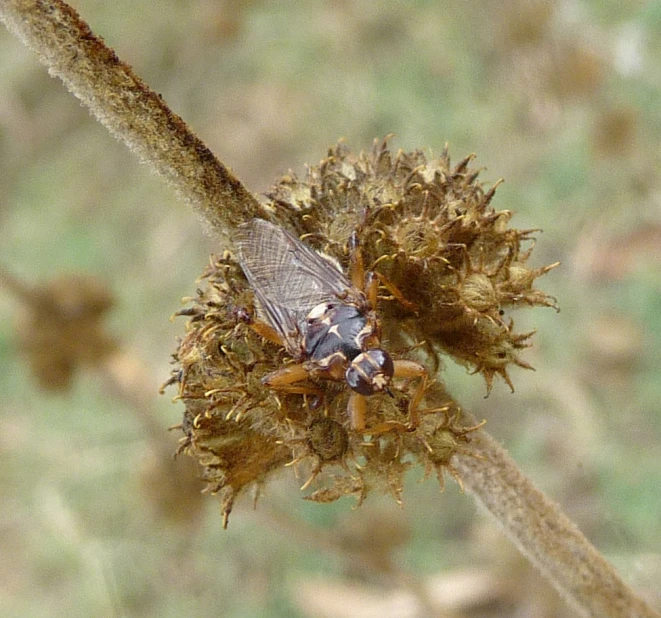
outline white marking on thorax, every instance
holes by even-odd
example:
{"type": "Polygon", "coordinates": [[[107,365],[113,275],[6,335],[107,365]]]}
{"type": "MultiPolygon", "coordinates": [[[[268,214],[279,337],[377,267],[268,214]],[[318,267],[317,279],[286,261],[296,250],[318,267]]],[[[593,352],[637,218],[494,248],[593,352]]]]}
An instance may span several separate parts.
{"type": "Polygon", "coordinates": [[[312,309],[307,316],[307,320],[317,320],[323,318],[327,312],[329,307],[328,303],[324,302],[319,304],[312,309]]]}

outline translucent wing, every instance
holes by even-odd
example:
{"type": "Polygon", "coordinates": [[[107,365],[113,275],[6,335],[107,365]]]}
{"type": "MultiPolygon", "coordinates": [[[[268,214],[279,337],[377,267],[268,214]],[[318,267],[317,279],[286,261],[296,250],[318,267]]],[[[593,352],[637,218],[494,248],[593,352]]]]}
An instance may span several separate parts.
{"type": "Polygon", "coordinates": [[[326,259],[284,229],[261,219],[255,219],[238,227],[236,239],[239,261],[259,303],[259,308],[267,322],[281,335],[290,351],[300,347],[301,324],[311,309],[323,302],[334,299],[350,288],[350,283],[344,275],[330,260],[326,259]]]}

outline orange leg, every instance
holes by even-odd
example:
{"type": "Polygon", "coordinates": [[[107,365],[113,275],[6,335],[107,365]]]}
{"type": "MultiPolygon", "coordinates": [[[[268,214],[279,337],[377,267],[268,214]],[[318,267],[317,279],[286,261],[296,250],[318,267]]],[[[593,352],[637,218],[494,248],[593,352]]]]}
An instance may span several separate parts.
{"type": "Polygon", "coordinates": [[[265,339],[282,347],[285,347],[284,342],[276,330],[266,323],[255,319],[245,307],[239,307],[234,311],[238,321],[248,325],[252,330],[265,339]]]}
{"type": "Polygon", "coordinates": [[[272,389],[282,392],[292,394],[315,395],[323,395],[322,391],[314,385],[309,383],[301,383],[309,377],[309,372],[305,369],[303,364],[296,364],[284,367],[268,374],[262,378],[263,384],[272,389]]]}
{"type": "Polygon", "coordinates": [[[397,302],[398,302],[407,310],[413,312],[418,312],[418,306],[414,303],[405,298],[401,291],[390,281],[383,275],[375,271],[373,272],[381,285],[387,289],[397,302]]]}
{"type": "Polygon", "coordinates": [[[288,394],[313,395],[323,396],[323,391],[311,384],[307,383],[302,383],[300,384],[293,384],[276,387],[270,387],[275,391],[288,394]]]}
{"type": "Polygon", "coordinates": [[[275,390],[287,390],[291,385],[309,378],[309,372],[302,363],[287,366],[268,374],[262,378],[263,384],[275,390]]]}
{"type": "Polygon", "coordinates": [[[419,424],[419,407],[426,388],[428,374],[426,369],[418,363],[413,361],[400,359],[393,362],[394,366],[393,378],[421,378],[420,383],[416,389],[409,403],[409,427],[414,428],[419,424]]]}
{"type": "Polygon", "coordinates": [[[252,330],[265,339],[282,347],[284,347],[284,343],[282,339],[278,333],[269,325],[263,322],[259,321],[252,321],[249,325],[252,330]]]}
{"type": "Polygon", "coordinates": [[[363,256],[359,244],[358,236],[356,231],[354,231],[351,236],[349,242],[350,261],[349,270],[351,282],[353,287],[364,292],[365,284],[365,272],[363,256]]]}
{"type": "Polygon", "coordinates": [[[353,287],[365,293],[365,294],[372,308],[376,310],[378,294],[378,286],[379,284],[386,288],[394,298],[406,309],[413,312],[417,312],[418,308],[416,304],[406,299],[400,290],[384,276],[378,272],[374,271],[366,272],[363,257],[357,234],[354,230],[349,240],[350,261],[349,270],[351,282],[353,287]]]}
{"type": "Polygon", "coordinates": [[[353,391],[350,395],[348,405],[347,407],[349,416],[354,430],[359,433],[365,431],[365,418],[367,407],[365,397],[353,391]]]}
{"type": "Polygon", "coordinates": [[[366,296],[370,305],[373,310],[376,310],[378,299],[379,275],[373,271],[369,271],[364,277],[365,291],[366,296]]]}

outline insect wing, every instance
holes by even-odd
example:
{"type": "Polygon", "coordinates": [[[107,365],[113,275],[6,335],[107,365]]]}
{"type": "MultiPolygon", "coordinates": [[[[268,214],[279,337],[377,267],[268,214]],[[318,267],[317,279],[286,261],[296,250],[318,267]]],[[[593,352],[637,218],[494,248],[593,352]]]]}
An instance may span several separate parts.
{"type": "Polygon", "coordinates": [[[323,302],[334,299],[351,287],[349,281],[338,268],[284,229],[261,219],[256,219],[238,227],[236,239],[240,263],[258,301],[264,316],[272,327],[281,335],[290,351],[299,347],[300,325],[311,309],[323,302]]]}

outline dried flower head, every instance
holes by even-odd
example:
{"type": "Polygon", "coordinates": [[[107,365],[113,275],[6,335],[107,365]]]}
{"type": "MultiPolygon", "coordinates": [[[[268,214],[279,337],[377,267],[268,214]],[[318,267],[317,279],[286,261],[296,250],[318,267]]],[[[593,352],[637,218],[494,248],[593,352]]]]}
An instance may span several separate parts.
{"type": "Polygon", "coordinates": [[[452,167],[446,148],[439,159],[428,161],[422,152],[390,154],[386,141],[375,145],[371,153],[353,158],[342,144],[334,148],[319,166],[310,168],[304,182],[289,174],[269,193],[277,218],[290,226],[312,246],[333,256],[346,267],[346,242],[352,230],[359,230],[366,264],[386,277],[416,309],[407,312],[400,303],[382,303],[383,326],[388,340],[423,342],[432,354],[444,353],[484,376],[489,390],[497,373],[512,387],[507,369],[512,364],[530,368],[519,356],[532,333],[516,333],[505,313],[512,308],[537,305],[555,307],[555,300],[533,287],[535,280],[558,264],[533,269],[527,264],[531,252],[532,230],[518,230],[508,226],[512,212],[494,210],[491,204],[498,183],[486,191],[478,179],[479,170],[470,169],[471,155],[452,167]]]}
{"type": "MultiPolygon", "coordinates": [[[[505,311],[520,306],[554,306],[554,300],[533,287],[535,279],[554,267],[528,268],[529,249],[521,248],[533,231],[508,228],[511,213],[490,207],[495,187],[485,191],[477,181],[478,171],[469,169],[470,156],[451,168],[447,151],[429,163],[422,152],[390,154],[385,141],[375,145],[371,153],[352,157],[343,145],[335,146],[319,166],[310,168],[304,181],[289,173],[271,190],[266,214],[311,247],[333,258],[346,273],[353,259],[348,239],[359,238],[365,269],[376,273],[385,294],[378,299],[380,337],[392,358],[433,375],[445,354],[484,376],[488,390],[497,374],[511,386],[509,365],[530,366],[518,356],[532,333],[516,333],[505,311]]],[[[246,487],[263,483],[271,473],[288,465],[307,470],[303,489],[312,489],[306,498],[325,503],[351,493],[361,502],[370,491],[389,492],[400,502],[404,473],[413,465],[422,465],[427,472],[453,471],[451,460],[456,450],[466,450],[474,427],[465,427],[460,409],[438,379],[415,380],[419,373],[394,372],[390,387],[364,397],[366,427],[358,426],[349,417],[351,390],[343,380],[311,372],[297,379],[296,388],[273,390],[262,379],[297,360],[256,326],[264,313],[236,255],[228,253],[212,259],[192,306],[178,313],[190,317],[187,333],[174,357],[178,365],[170,382],[177,382],[186,408],[182,449],[202,463],[209,491],[221,493],[225,523],[237,495],[246,487]]]]}

